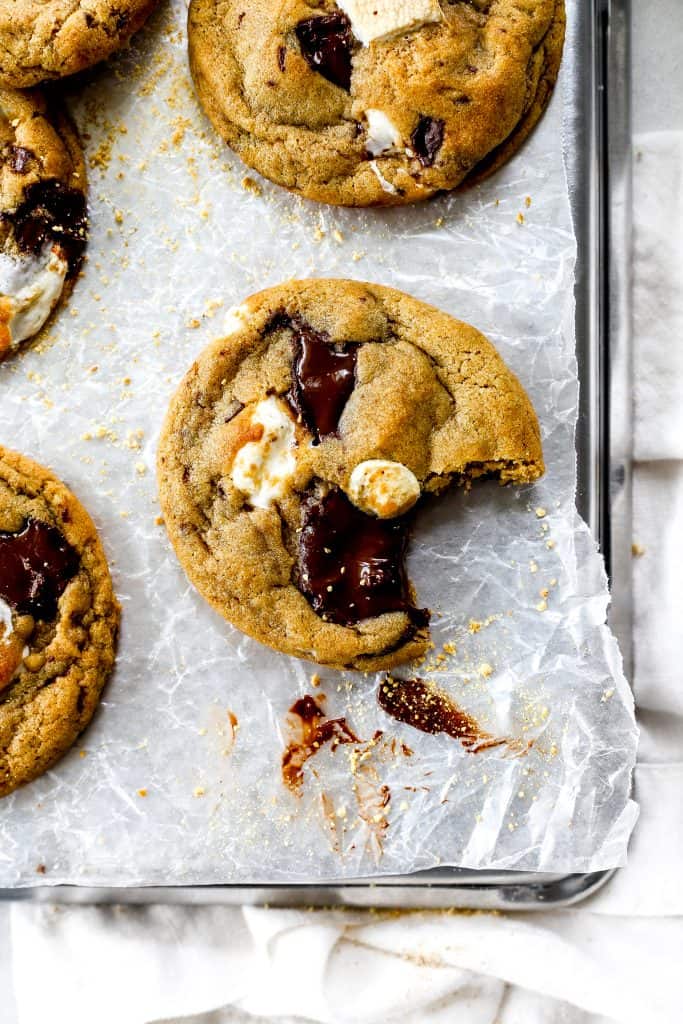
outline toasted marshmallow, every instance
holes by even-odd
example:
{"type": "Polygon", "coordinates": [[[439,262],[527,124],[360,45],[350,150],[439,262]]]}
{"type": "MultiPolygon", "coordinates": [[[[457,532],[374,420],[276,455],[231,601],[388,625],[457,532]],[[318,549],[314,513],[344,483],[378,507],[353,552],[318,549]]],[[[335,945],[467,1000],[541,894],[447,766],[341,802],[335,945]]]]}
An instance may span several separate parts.
{"type": "Polygon", "coordinates": [[[366,148],[372,157],[376,157],[402,145],[402,138],[397,128],[382,111],[375,109],[368,109],[365,113],[368,127],[367,131],[366,148]]]}
{"type": "Polygon", "coordinates": [[[349,485],[349,497],[358,508],[384,519],[402,515],[414,505],[420,496],[420,483],[410,469],[401,463],[387,460],[373,459],[358,464],[352,472],[349,485]]]}
{"type": "Polygon", "coordinates": [[[36,334],[47,320],[60,298],[68,270],[68,263],[56,247],[46,245],[38,257],[16,257],[0,252],[0,354],[36,334]]]}
{"type": "Polygon", "coordinates": [[[252,415],[252,426],[263,427],[259,440],[249,441],[238,450],[232,466],[231,475],[235,487],[247,495],[252,506],[267,509],[274,501],[282,496],[295,470],[296,462],[294,450],[296,446],[295,423],[289,411],[282,401],[274,395],[258,403],[252,415]]]}
{"type": "Polygon", "coordinates": [[[233,335],[244,328],[248,322],[250,311],[246,304],[230,307],[227,311],[225,316],[224,327],[226,337],[233,335]]]}
{"type": "Polygon", "coordinates": [[[365,46],[376,40],[385,40],[416,29],[426,24],[442,21],[442,13],[438,0],[337,0],[338,7],[346,14],[350,21],[353,34],[365,46]]]}

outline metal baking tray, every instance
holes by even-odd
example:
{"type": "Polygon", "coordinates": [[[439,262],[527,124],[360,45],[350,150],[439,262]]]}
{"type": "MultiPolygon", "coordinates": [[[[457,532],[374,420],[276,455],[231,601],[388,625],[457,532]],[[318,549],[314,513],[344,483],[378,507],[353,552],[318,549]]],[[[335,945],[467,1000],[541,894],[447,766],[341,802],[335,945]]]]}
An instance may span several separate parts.
{"type": "MultiPolygon", "coordinates": [[[[565,155],[578,251],[576,298],[577,356],[581,389],[577,442],[578,477],[577,506],[601,545],[612,587],[611,623],[620,641],[627,675],[631,666],[630,547],[631,543],[630,328],[631,136],[630,115],[630,0],[568,0],[569,25],[565,54],[565,76],[569,84],[564,114],[565,155]]],[[[409,875],[324,883],[104,888],[61,886],[0,890],[0,898],[75,903],[236,903],[280,905],[508,909],[526,910],[571,905],[590,895],[608,881],[613,872],[562,875],[441,868],[409,875]]]]}

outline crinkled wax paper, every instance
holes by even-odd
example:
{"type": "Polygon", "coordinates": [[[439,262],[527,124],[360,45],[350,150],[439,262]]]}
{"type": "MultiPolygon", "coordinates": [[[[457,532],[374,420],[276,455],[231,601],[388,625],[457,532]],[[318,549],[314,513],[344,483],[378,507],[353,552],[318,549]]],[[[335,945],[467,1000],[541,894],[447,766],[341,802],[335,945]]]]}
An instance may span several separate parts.
{"type": "Polygon", "coordinates": [[[186,62],[185,7],[179,2],[157,13],[132,49],[70,87],[72,112],[84,137],[89,167],[92,231],[84,277],[44,339],[0,368],[0,441],[53,467],[90,509],[101,532],[124,613],[117,667],[94,722],[71,753],[45,776],[0,804],[0,885],[62,882],[115,885],[323,879],[403,872],[445,864],[476,868],[589,871],[622,863],[637,810],[628,793],[637,737],[631,699],[615,641],[605,625],[608,594],[601,558],[574,509],[577,390],[572,294],[575,246],[561,153],[562,88],[530,143],[504,170],[478,189],[398,211],[341,211],[303,202],[251,174],[216,138],[194,98],[186,62]],[[395,286],[474,324],[490,337],[530,392],[541,422],[548,472],[537,485],[513,490],[491,481],[451,492],[421,512],[408,562],[421,604],[434,609],[432,664],[420,668],[492,733],[535,741],[522,757],[500,748],[473,755],[448,736],[427,736],[386,716],[376,703],[377,678],[321,670],[319,688],[312,690],[314,666],[274,653],[229,627],[189,586],[160,524],[154,471],[157,437],[169,398],[192,360],[221,329],[226,310],[252,292],[294,276],[353,277],[395,286]],[[283,786],[280,769],[288,707],[304,692],[326,693],[328,715],[343,715],[363,743],[323,749],[308,763],[299,798],[283,786]]]}

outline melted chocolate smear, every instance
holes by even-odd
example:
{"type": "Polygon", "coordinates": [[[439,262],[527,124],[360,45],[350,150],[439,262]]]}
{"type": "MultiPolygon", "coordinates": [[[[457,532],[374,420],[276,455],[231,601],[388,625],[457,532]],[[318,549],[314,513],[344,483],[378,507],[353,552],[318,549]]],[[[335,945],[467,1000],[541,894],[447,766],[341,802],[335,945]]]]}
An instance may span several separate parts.
{"type": "Polygon", "coordinates": [[[87,230],[87,212],[85,196],[80,191],[72,189],[58,181],[53,180],[33,183],[25,192],[25,198],[15,211],[0,213],[0,219],[13,225],[18,246],[25,252],[39,254],[46,243],[57,243],[64,252],[69,265],[69,274],[74,275],[80,266],[86,242],[87,230]]]}
{"type": "Polygon", "coordinates": [[[360,742],[343,718],[331,719],[326,717],[323,711],[312,696],[306,695],[294,703],[289,711],[290,722],[296,735],[288,745],[283,754],[282,761],[282,775],[284,783],[292,792],[299,793],[304,782],[303,769],[304,764],[321,749],[324,744],[331,742],[334,750],[339,744],[360,742]]]}
{"type": "Polygon", "coordinates": [[[316,612],[326,620],[346,626],[390,612],[404,612],[410,617],[413,628],[425,626],[429,619],[428,611],[412,607],[403,563],[411,521],[410,517],[381,520],[365,514],[352,505],[341,490],[333,490],[321,498],[310,498],[305,502],[299,550],[298,585],[316,612]]]}
{"type": "Polygon", "coordinates": [[[411,136],[411,142],[421,164],[426,167],[433,165],[443,142],[445,122],[426,116],[422,116],[411,136]]]}
{"type": "Polygon", "coordinates": [[[377,695],[378,702],[384,711],[397,720],[423,732],[435,735],[446,734],[459,741],[469,753],[476,753],[502,746],[506,746],[518,753],[525,753],[531,745],[514,739],[497,738],[482,729],[474,718],[460,708],[447,694],[419,678],[400,681],[387,676],[380,684],[377,695]]]}
{"type": "Polygon", "coordinates": [[[341,348],[335,348],[329,339],[316,331],[303,321],[290,320],[288,324],[294,332],[295,344],[295,353],[293,365],[293,382],[289,397],[290,403],[306,425],[316,436],[317,441],[336,432],[344,408],[355,386],[355,372],[358,346],[350,344],[341,348]]]}
{"type": "Polygon", "coordinates": [[[34,618],[49,621],[56,617],[58,600],[79,567],[79,556],[56,528],[38,520],[28,519],[22,529],[16,533],[0,532],[0,597],[19,614],[31,614],[34,618]]]}
{"type": "Polygon", "coordinates": [[[354,40],[349,20],[342,12],[316,17],[299,22],[296,28],[296,34],[304,57],[311,68],[319,73],[326,79],[346,91],[350,91],[352,65],[351,56],[354,40]]]}

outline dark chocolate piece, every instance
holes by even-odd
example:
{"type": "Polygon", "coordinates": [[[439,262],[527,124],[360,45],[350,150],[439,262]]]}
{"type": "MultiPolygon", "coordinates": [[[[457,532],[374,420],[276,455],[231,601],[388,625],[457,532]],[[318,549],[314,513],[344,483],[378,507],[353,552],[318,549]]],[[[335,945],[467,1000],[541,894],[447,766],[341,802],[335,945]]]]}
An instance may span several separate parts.
{"type": "Polygon", "coordinates": [[[289,395],[290,403],[306,425],[316,436],[317,441],[336,432],[344,408],[355,386],[355,370],[358,346],[350,344],[343,347],[335,347],[328,338],[318,333],[305,322],[290,320],[288,324],[294,333],[295,343],[295,353],[293,365],[293,383],[289,395]]]}
{"type": "Polygon", "coordinates": [[[441,120],[422,116],[411,136],[411,142],[421,164],[426,167],[433,165],[443,142],[445,123],[441,120]]]}
{"type": "Polygon", "coordinates": [[[322,498],[311,497],[304,503],[302,528],[299,542],[298,585],[316,612],[326,620],[343,625],[349,625],[390,612],[402,611],[409,616],[414,627],[426,626],[429,618],[427,611],[417,609],[412,605],[403,562],[412,520],[407,516],[384,521],[365,514],[352,504],[340,490],[332,490],[322,498]]]}
{"type": "Polygon", "coordinates": [[[11,533],[0,530],[0,597],[19,614],[31,614],[34,618],[49,621],[56,617],[58,600],[69,582],[78,571],[79,561],[78,555],[56,528],[41,521],[29,518],[19,532],[11,533]]]}
{"type": "Polygon", "coordinates": [[[87,212],[85,196],[80,192],[54,180],[36,182],[26,190],[24,199],[17,209],[0,213],[0,219],[13,225],[15,237],[20,250],[38,255],[46,243],[57,243],[63,251],[68,262],[70,275],[76,274],[80,266],[87,237],[87,212]]]}
{"type": "Polygon", "coordinates": [[[339,12],[300,21],[296,27],[296,34],[304,57],[311,68],[321,74],[324,78],[348,92],[350,88],[352,67],[351,56],[354,40],[348,18],[343,13],[339,12]]]}

